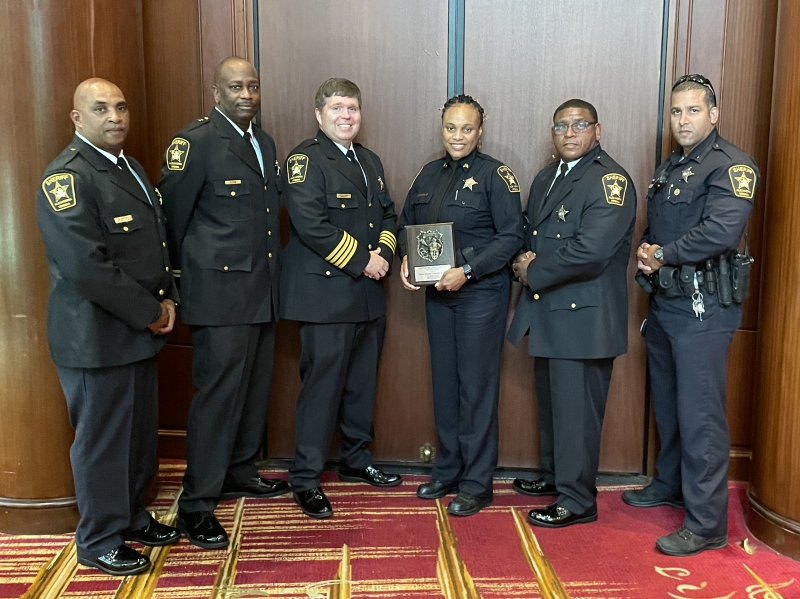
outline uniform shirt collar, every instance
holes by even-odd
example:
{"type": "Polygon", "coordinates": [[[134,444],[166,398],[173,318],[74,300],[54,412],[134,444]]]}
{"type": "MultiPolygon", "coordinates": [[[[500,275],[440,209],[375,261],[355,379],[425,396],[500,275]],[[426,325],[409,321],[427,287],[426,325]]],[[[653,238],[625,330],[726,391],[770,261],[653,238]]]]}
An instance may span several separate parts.
{"type": "MultiPolygon", "coordinates": [[[[246,133],[235,123],[222,111],[215,105],[215,110],[217,110],[235,129],[242,137],[246,133]]],[[[248,123],[248,128],[246,132],[250,134],[251,138],[253,137],[253,131],[252,122],[248,123]]]]}
{"type": "Polygon", "coordinates": [[[75,130],[75,135],[81,139],[82,141],[96,150],[104,156],[114,164],[117,165],[119,160],[123,155],[122,149],[118,154],[120,155],[116,156],[106,151],[99,148],[93,144],[79,132],[75,130]]]}
{"type": "Polygon", "coordinates": [[[673,154],[673,164],[676,165],[682,163],[686,163],[692,160],[700,163],[715,145],[718,141],[719,135],[716,127],[715,126],[711,133],[696,147],[692,151],[689,156],[683,157],[683,148],[679,146],[673,154]]]}
{"type": "Polygon", "coordinates": [[[342,153],[346,155],[349,150],[353,149],[354,152],[354,147],[351,141],[351,144],[349,148],[347,148],[341,144],[333,140],[331,140],[342,152],[342,153]]]}

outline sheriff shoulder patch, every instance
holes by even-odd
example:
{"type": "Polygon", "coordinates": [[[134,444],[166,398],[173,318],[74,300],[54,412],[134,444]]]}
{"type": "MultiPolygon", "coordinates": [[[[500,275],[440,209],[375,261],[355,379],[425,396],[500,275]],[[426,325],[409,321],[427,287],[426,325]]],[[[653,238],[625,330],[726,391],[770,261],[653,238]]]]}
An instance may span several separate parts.
{"type": "Polygon", "coordinates": [[[627,177],[616,173],[610,173],[603,176],[602,179],[606,200],[608,204],[619,206],[623,206],[628,184],[627,177]]]}
{"type": "Polygon", "coordinates": [[[308,156],[303,154],[292,154],[287,160],[287,168],[288,182],[291,184],[301,183],[305,181],[308,163],[308,156]]]}
{"type": "Polygon", "coordinates": [[[184,170],[189,153],[190,147],[190,142],[182,138],[174,138],[166,152],[166,163],[169,170],[174,171],[180,171],[184,170]]]}
{"type": "Polygon", "coordinates": [[[75,207],[77,202],[73,175],[69,173],[56,173],[48,177],[43,181],[42,188],[53,210],[57,212],[75,207]]]}
{"type": "Polygon", "coordinates": [[[520,187],[518,182],[516,178],[511,169],[507,166],[503,165],[497,169],[498,174],[502,177],[508,187],[509,191],[513,193],[520,193],[520,187]]]}
{"type": "Polygon", "coordinates": [[[756,184],[756,175],[754,170],[750,167],[746,165],[735,165],[729,168],[729,175],[731,182],[733,191],[736,197],[748,199],[752,199],[754,195],[756,184]]]}

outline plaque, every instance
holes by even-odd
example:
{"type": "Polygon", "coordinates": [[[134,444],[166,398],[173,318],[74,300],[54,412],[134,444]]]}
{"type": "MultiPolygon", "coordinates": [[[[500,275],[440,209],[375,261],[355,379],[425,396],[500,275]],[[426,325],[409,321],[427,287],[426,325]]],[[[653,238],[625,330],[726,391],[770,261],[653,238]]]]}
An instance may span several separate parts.
{"type": "Polygon", "coordinates": [[[409,225],[405,227],[408,252],[408,266],[409,272],[408,281],[414,286],[436,285],[445,271],[456,266],[453,222],[420,225],[409,225]]]}

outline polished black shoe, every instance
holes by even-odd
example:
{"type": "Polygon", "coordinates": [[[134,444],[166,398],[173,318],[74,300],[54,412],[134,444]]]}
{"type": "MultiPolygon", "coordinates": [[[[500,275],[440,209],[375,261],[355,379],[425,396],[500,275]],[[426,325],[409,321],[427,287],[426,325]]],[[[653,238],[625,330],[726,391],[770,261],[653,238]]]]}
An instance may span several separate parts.
{"type": "Polygon", "coordinates": [[[97,558],[90,558],[78,557],[77,561],[83,565],[96,568],[108,574],[116,576],[125,576],[138,574],[150,569],[150,561],[148,557],[141,554],[132,548],[122,543],[120,546],[97,558]]]}
{"type": "Polygon", "coordinates": [[[331,517],[333,513],[332,507],[321,488],[316,487],[303,491],[294,492],[294,500],[301,508],[304,513],[309,516],[315,518],[322,519],[331,517]]]}
{"type": "Polygon", "coordinates": [[[458,489],[458,483],[456,482],[448,483],[433,479],[431,479],[428,483],[424,483],[419,486],[416,493],[419,498],[424,499],[432,499],[430,500],[441,498],[458,489]]]}
{"type": "Polygon", "coordinates": [[[220,497],[220,501],[235,499],[242,497],[267,498],[276,497],[288,493],[290,490],[288,483],[284,480],[280,479],[266,479],[259,476],[253,478],[243,485],[238,487],[228,486],[223,486],[220,497]]]}
{"type": "Polygon", "coordinates": [[[152,518],[146,527],[138,529],[125,531],[121,533],[121,537],[127,541],[135,541],[147,546],[162,546],[174,544],[179,541],[181,535],[178,529],[161,523],[152,518]]]}
{"type": "Polygon", "coordinates": [[[555,502],[544,508],[534,509],[529,512],[527,519],[529,523],[539,526],[549,528],[562,528],[573,524],[593,522],[597,520],[598,516],[596,506],[589,511],[583,514],[575,514],[555,502]]]}
{"type": "Polygon", "coordinates": [[[529,496],[545,496],[558,495],[555,485],[548,483],[541,477],[534,480],[518,478],[514,479],[512,486],[513,490],[521,494],[529,496]]]}
{"type": "Polygon", "coordinates": [[[378,487],[393,487],[401,484],[402,480],[401,476],[396,474],[386,473],[382,471],[374,466],[368,466],[363,469],[351,469],[343,467],[339,467],[339,479],[348,482],[363,482],[378,487]]]}
{"type": "Polygon", "coordinates": [[[229,543],[227,534],[212,512],[208,511],[192,512],[185,512],[179,509],[177,526],[178,530],[184,534],[191,544],[208,549],[215,549],[227,547],[229,543]]]}
{"type": "Polygon", "coordinates": [[[652,487],[652,485],[648,485],[642,489],[636,489],[626,490],[622,492],[622,500],[627,504],[636,507],[653,507],[665,505],[677,508],[685,508],[682,499],[666,497],[658,494],[652,487]]]}
{"type": "Polygon", "coordinates": [[[720,549],[726,547],[728,543],[727,535],[712,537],[705,537],[697,535],[684,526],[682,526],[676,531],[668,535],[663,536],[657,539],[656,544],[656,548],[663,553],[668,555],[682,557],[695,555],[707,549],[720,549]]]}
{"type": "Polygon", "coordinates": [[[447,511],[449,514],[457,516],[469,516],[477,513],[482,509],[490,505],[493,500],[493,495],[491,492],[484,495],[474,495],[460,491],[455,498],[448,503],[447,511]]]}

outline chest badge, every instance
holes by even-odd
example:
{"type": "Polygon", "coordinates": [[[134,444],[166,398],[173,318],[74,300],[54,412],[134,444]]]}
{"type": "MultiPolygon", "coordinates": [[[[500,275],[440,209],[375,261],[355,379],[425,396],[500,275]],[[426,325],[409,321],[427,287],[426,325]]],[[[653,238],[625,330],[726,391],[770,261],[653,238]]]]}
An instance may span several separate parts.
{"type": "Polygon", "coordinates": [[[474,178],[470,177],[464,182],[463,188],[469,188],[470,191],[472,191],[474,186],[478,183],[474,178]]]}
{"type": "Polygon", "coordinates": [[[692,172],[692,168],[690,165],[689,167],[683,170],[681,174],[681,178],[683,179],[685,183],[688,183],[689,176],[690,177],[696,174],[692,172]]]}
{"type": "Polygon", "coordinates": [[[378,180],[380,187],[380,191],[383,191],[385,187],[382,179],[381,176],[378,176],[378,180]]]}
{"type": "Polygon", "coordinates": [[[569,211],[565,209],[564,205],[562,205],[557,212],[558,219],[561,221],[566,222],[566,216],[569,212],[569,211]]]}

